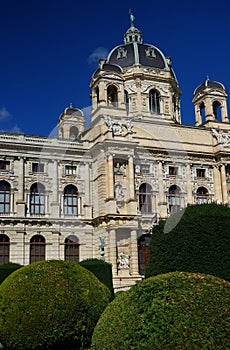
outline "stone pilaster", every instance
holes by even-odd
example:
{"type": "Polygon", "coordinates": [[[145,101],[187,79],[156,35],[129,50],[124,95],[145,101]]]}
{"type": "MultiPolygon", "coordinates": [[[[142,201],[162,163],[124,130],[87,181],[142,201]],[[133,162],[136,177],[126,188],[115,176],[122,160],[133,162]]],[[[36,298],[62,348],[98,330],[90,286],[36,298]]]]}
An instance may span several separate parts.
{"type": "Polygon", "coordinates": [[[226,179],[226,175],[225,166],[223,163],[220,167],[221,181],[222,196],[222,200],[223,204],[224,204],[228,203],[227,186],[226,179]]]}
{"type": "Polygon", "coordinates": [[[222,193],[221,184],[220,175],[219,166],[217,165],[215,165],[213,169],[214,186],[214,199],[217,203],[221,203],[222,193]]]}
{"type": "Polygon", "coordinates": [[[167,216],[167,203],[165,197],[163,186],[163,174],[162,161],[158,161],[158,176],[159,194],[159,201],[158,205],[159,209],[159,214],[160,218],[166,218],[167,216]]]}
{"type": "Polygon", "coordinates": [[[186,171],[187,188],[187,204],[192,204],[193,202],[192,190],[191,175],[191,168],[190,164],[187,164],[186,171]]]}
{"type": "Polygon", "coordinates": [[[113,277],[116,277],[117,275],[117,252],[116,235],[116,231],[113,229],[109,231],[109,261],[112,265],[112,271],[113,277]]]}
{"type": "Polygon", "coordinates": [[[108,156],[107,163],[107,199],[114,199],[114,182],[113,165],[113,157],[110,153],[108,156]]]}
{"type": "Polygon", "coordinates": [[[24,217],[26,214],[26,210],[25,191],[24,181],[25,179],[25,162],[23,157],[20,157],[18,167],[18,191],[17,198],[18,198],[16,202],[17,208],[17,216],[20,217],[24,217]]]}
{"type": "Polygon", "coordinates": [[[137,234],[136,230],[132,230],[131,233],[131,247],[130,245],[131,254],[130,269],[131,275],[135,275],[139,274],[138,257],[138,253],[137,238],[137,234]]]}

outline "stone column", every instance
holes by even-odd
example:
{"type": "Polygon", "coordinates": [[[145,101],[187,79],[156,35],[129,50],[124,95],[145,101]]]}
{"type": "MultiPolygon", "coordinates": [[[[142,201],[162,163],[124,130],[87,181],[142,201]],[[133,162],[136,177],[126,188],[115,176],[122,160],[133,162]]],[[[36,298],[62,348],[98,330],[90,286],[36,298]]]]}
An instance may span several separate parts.
{"type": "Polygon", "coordinates": [[[116,277],[117,275],[117,250],[116,235],[116,231],[113,229],[109,231],[109,261],[112,265],[112,271],[113,277],[116,277]]]}
{"type": "Polygon", "coordinates": [[[208,96],[205,100],[205,115],[206,121],[214,120],[213,110],[212,107],[212,103],[209,97],[208,96]]]}
{"type": "Polygon", "coordinates": [[[214,186],[214,195],[215,193],[214,199],[217,203],[221,203],[222,201],[222,195],[221,184],[220,175],[219,166],[217,165],[215,165],[213,169],[214,186]]]}
{"type": "Polygon", "coordinates": [[[222,198],[223,204],[224,204],[228,203],[227,186],[226,179],[226,175],[225,166],[223,163],[220,167],[221,177],[221,184],[222,194],[222,198]]]}
{"type": "Polygon", "coordinates": [[[136,99],[137,97],[136,103],[136,107],[137,111],[141,113],[142,111],[142,103],[141,88],[141,83],[140,78],[137,78],[136,81],[137,92],[136,99]]]}
{"type": "Polygon", "coordinates": [[[113,165],[113,156],[110,154],[109,153],[107,160],[107,199],[114,199],[114,182],[113,165]]]}
{"type": "Polygon", "coordinates": [[[221,109],[221,114],[222,122],[227,122],[227,123],[229,122],[227,110],[227,104],[225,99],[223,102],[222,100],[223,107],[221,109]]]}
{"type": "Polygon", "coordinates": [[[165,199],[165,196],[163,186],[163,176],[162,161],[158,161],[158,177],[159,195],[159,202],[158,204],[159,208],[159,212],[160,218],[166,218],[167,216],[167,203],[165,199]]]}
{"type": "Polygon", "coordinates": [[[124,95],[124,91],[123,89],[119,89],[117,92],[118,96],[118,107],[124,107],[125,105],[124,95]]]}
{"type": "Polygon", "coordinates": [[[16,201],[17,207],[17,216],[21,217],[26,215],[26,210],[25,193],[25,189],[24,182],[25,178],[24,159],[23,157],[20,157],[18,167],[18,186],[17,203],[16,201]]]}
{"type": "Polygon", "coordinates": [[[129,157],[128,166],[128,176],[129,186],[130,196],[130,200],[135,200],[134,182],[134,171],[133,156],[131,156],[129,157]]]}
{"type": "Polygon", "coordinates": [[[105,93],[105,85],[104,81],[101,81],[99,84],[99,102],[100,104],[105,106],[106,105],[106,101],[107,97],[105,93]]]}
{"type": "Polygon", "coordinates": [[[186,170],[187,170],[186,174],[187,184],[187,204],[192,204],[193,202],[192,190],[191,173],[191,168],[190,164],[187,164],[187,168],[186,170]]]}
{"type": "Polygon", "coordinates": [[[52,217],[59,217],[60,210],[59,209],[60,204],[59,201],[59,188],[58,183],[59,179],[58,174],[58,161],[54,159],[52,163],[50,163],[51,168],[52,184],[52,201],[50,205],[51,207],[51,213],[52,217]]]}
{"type": "Polygon", "coordinates": [[[198,126],[202,124],[202,116],[201,115],[199,106],[196,106],[195,114],[196,120],[196,126],[198,126]]]}
{"type": "Polygon", "coordinates": [[[130,246],[131,254],[130,253],[131,257],[130,265],[131,273],[132,275],[136,275],[139,274],[138,256],[138,251],[137,236],[137,232],[136,230],[132,230],[131,233],[131,248],[130,246]]]}
{"type": "Polygon", "coordinates": [[[85,191],[85,214],[86,218],[91,218],[92,216],[92,210],[90,194],[90,168],[89,163],[85,163],[84,172],[84,179],[85,181],[84,185],[85,191]]]}

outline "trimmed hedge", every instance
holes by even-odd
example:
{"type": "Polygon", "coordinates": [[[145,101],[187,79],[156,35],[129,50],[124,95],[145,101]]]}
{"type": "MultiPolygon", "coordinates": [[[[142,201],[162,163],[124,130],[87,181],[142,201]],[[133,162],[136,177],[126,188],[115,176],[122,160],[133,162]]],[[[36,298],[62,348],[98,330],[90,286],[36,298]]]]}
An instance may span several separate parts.
{"type": "Polygon", "coordinates": [[[111,293],[111,299],[115,298],[114,297],[114,292],[112,276],[112,266],[111,264],[99,259],[94,258],[92,259],[87,259],[80,262],[80,265],[84,267],[88,270],[92,272],[104,285],[108,287],[111,293]]]}
{"type": "Polygon", "coordinates": [[[34,263],[23,267],[11,274],[0,286],[0,341],[7,350],[16,350],[75,349],[87,349],[90,343],[93,330],[102,312],[109,302],[110,294],[109,290],[89,271],[78,264],[65,261],[59,261],[53,260],[34,263]]]}
{"type": "Polygon", "coordinates": [[[217,350],[230,349],[230,330],[229,326],[230,304],[230,283],[226,281],[213,276],[200,274],[177,272],[151,277],[139,283],[128,291],[118,293],[113,301],[107,307],[100,318],[93,333],[91,350],[161,350],[184,349],[188,350],[201,349],[217,350]]]}
{"type": "Polygon", "coordinates": [[[224,279],[230,281],[230,233],[229,229],[230,223],[230,208],[225,205],[213,203],[186,207],[185,212],[179,212],[171,216],[166,222],[162,222],[153,229],[150,245],[150,255],[148,264],[146,270],[146,278],[151,276],[174,271],[179,271],[196,272],[214,275],[224,279]]]}
{"type": "Polygon", "coordinates": [[[22,267],[22,265],[14,263],[9,263],[1,265],[0,266],[0,284],[13,272],[18,269],[22,267]]]}

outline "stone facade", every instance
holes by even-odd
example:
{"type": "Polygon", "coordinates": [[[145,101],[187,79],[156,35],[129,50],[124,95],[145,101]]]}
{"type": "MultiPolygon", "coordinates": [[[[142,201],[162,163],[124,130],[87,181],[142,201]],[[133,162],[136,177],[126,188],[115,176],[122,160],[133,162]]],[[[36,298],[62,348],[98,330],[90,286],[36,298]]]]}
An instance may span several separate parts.
{"type": "Polygon", "coordinates": [[[167,219],[171,213],[184,208],[189,204],[196,204],[213,201],[230,204],[230,127],[227,110],[227,95],[223,85],[208,79],[195,90],[193,98],[196,122],[194,126],[181,125],[180,97],[181,92],[169,58],[165,57],[155,46],[142,44],[142,34],[132,22],[124,37],[124,44],[113,49],[105,60],[101,60],[91,80],[92,100],[92,114],[90,126],[84,127],[84,114],[77,108],[67,107],[58,120],[58,138],[43,137],[4,133],[0,134],[0,251],[1,264],[10,261],[24,265],[42,259],[64,259],[76,261],[92,258],[101,258],[112,264],[114,288],[120,288],[131,285],[142,278],[148,256],[148,240],[153,226],[161,219],[167,219]]]}

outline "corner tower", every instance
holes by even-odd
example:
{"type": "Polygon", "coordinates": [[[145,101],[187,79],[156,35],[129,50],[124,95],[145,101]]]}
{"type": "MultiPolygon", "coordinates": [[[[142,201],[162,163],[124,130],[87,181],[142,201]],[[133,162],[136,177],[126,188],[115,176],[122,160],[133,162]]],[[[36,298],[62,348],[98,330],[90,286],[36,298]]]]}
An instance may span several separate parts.
{"type": "Polygon", "coordinates": [[[194,105],[195,111],[196,126],[203,124],[208,127],[210,126],[215,127],[216,122],[229,123],[227,108],[227,94],[224,85],[219,82],[209,80],[208,76],[204,83],[197,87],[194,93],[193,101],[194,105]]]}
{"type": "Polygon", "coordinates": [[[100,60],[98,68],[92,77],[90,86],[92,90],[92,121],[105,114],[113,117],[118,115],[123,118],[128,117],[134,119],[141,116],[149,122],[158,122],[167,120],[176,123],[181,123],[180,112],[180,92],[177,80],[172,68],[170,58],[166,58],[162,52],[156,47],[151,44],[144,44],[141,31],[135,27],[135,21],[132,13],[130,16],[130,26],[124,35],[124,44],[118,46],[112,49],[105,60],[100,60]]]}

